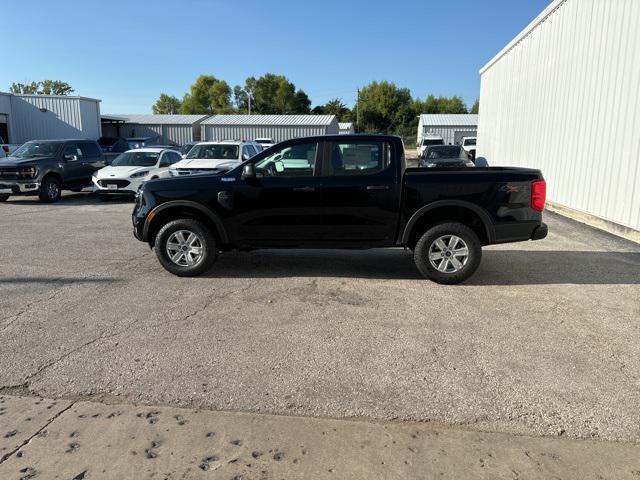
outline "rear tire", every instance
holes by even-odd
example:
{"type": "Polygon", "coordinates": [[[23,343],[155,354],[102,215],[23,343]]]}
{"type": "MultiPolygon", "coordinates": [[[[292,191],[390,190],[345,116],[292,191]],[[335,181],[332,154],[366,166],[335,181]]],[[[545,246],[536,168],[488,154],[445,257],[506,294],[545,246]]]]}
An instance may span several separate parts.
{"type": "Polygon", "coordinates": [[[10,197],[10,195],[6,195],[2,194],[4,195],[0,195],[0,202],[6,202],[10,197]]]}
{"type": "Polygon", "coordinates": [[[215,237],[208,227],[198,220],[190,219],[178,219],[169,222],[162,227],[156,236],[154,248],[157,257],[161,265],[172,274],[183,277],[197,276],[209,270],[218,257],[218,247],[215,237]]]}
{"type": "Polygon", "coordinates": [[[44,178],[41,184],[39,192],[39,197],[40,201],[47,203],[51,203],[56,202],[61,199],[61,185],[58,179],[52,176],[44,178]]]}
{"type": "Polygon", "coordinates": [[[481,243],[476,233],[464,224],[456,222],[437,224],[427,230],[418,241],[414,250],[414,261],[421,274],[426,278],[440,284],[458,284],[468,279],[477,269],[481,261],[482,253],[481,243]]]}

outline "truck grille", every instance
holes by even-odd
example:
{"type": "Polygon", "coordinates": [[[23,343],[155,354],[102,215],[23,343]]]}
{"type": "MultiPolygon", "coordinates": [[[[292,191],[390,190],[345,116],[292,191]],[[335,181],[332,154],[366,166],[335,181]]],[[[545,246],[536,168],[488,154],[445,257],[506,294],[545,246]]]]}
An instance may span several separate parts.
{"type": "Polygon", "coordinates": [[[126,180],[114,179],[113,180],[109,179],[102,179],[98,181],[98,183],[101,187],[106,188],[110,185],[117,185],[118,188],[123,188],[129,185],[131,183],[130,182],[126,180]]]}
{"type": "Polygon", "coordinates": [[[17,179],[18,177],[18,173],[16,168],[11,168],[3,167],[5,168],[0,168],[0,178],[7,179],[17,179]]]}

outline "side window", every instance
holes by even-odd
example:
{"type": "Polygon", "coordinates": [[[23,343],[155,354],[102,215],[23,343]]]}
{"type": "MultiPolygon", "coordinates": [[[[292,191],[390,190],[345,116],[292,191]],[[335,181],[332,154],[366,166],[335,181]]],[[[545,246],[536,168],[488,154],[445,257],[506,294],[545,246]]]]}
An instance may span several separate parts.
{"type": "Polygon", "coordinates": [[[390,148],[389,144],[385,142],[363,141],[364,142],[350,143],[334,142],[330,147],[330,153],[328,161],[328,175],[335,176],[366,175],[376,174],[385,170],[390,165],[390,148]]]}
{"type": "Polygon", "coordinates": [[[182,160],[182,158],[180,154],[176,152],[169,152],[169,156],[170,164],[173,164],[178,162],[182,160]]]}
{"type": "Polygon", "coordinates": [[[249,152],[250,157],[252,157],[256,155],[258,153],[253,145],[247,145],[247,148],[249,152]]]}
{"type": "Polygon", "coordinates": [[[259,176],[288,177],[312,177],[316,169],[316,162],[318,151],[318,143],[305,143],[284,147],[256,163],[256,171],[259,176]]]}
{"type": "Polygon", "coordinates": [[[100,157],[101,154],[96,144],[87,142],[88,143],[81,143],[80,146],[83,156],[88,157],[100,157]]]}
{"type": "Polygon", "coordinates": [[[63,158],[69,160],[71,160],[74,155],[78,159],[82,158],[83,155],[82,152],[77,144],[67,144],[64,149],[63,154],[63,158]]]}

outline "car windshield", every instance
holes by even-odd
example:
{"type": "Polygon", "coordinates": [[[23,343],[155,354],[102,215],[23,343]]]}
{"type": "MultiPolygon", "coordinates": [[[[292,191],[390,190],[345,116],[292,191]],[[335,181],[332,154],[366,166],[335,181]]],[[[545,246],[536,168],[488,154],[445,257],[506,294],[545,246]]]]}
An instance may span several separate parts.
{"type": "Polygon", "coordinates": [[[184,155],[188,153],[194,146],[194,144],[184,144],[180,149],[180,153],[184,155]]]}
{"type": "Polygon", "coordinates": [[[24,144],[15,151],[12,155],[13,157],[22,158],[26,158],[44,156],[55,156],[60,146],[60,142],[43,142],[31,141],[24,144]]]}
{"type": "Polygon", "coordinates": [[[438,145],[442,145],[443,144],[443,140],[441,139],[424,139],[422,143],[422,146],[438,145]]]}
{"type": "Polygon", "coordinates": [[[145,140],[129,140],[127,141],[128,149],[136,149],[143,148],[145,145],[145,140]]]}
{"type": "Polygon", "coordinates": [[[474,138],[470,138],[472,139],[465,139],[464,144],[466,146],[475,146],[476,144],[476,139],[474,138]]]}
{"type": "Polygon", "coordinates": [[[431,148],[427,151],[426,158],[429,159],[449,159],[462,158],[461,152],[461,148],[457,146],[436,146],[431,148]]]}
{"type": "Polygon", "coordinates": [[[239,145],[213,144],[201,144],[193,147],[186,156],[187,159],[214,159],[235,160],[239,159],[239,145]]]}
{"type": "Polygon", "coordinates": [[[113,160],[111,166],[135,166],[150,167],[156,164],[160,153],[154,152],[126,152],[121,154],[113,160]]]}

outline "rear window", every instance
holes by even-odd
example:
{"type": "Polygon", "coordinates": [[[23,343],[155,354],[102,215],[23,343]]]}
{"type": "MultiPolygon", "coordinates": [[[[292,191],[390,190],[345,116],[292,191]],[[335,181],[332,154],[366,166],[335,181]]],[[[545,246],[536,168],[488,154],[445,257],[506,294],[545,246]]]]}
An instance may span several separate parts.
{"type": "Polygon", "coordinates": [[[239,145],[215,144],[201,144],[193,147],[188,153],[186,158],[191,159],[214,159],[239,160],[239,145]]]}
{"type": "Polygon", "coordinates": [[[457,146],[436,146],[428,149],[426,155],[426,159],[433,159],[456,158],[461,158],[461,148],[457,146]]]}
{"type": "Polygon", "coordinates": [[[337,142],[332,145],[329,166],[332,175],[365,175],[378,173],[386,169],[390,162],[390,149],[388,144],[384,142],[366,142],[348,143],[337,142]]]}
{"type": "Polygon", "coordinates": [[[441,139],[423,139],[422,144],[422,146],[441,145],[443,144],[443,140],[441,139]]]}

